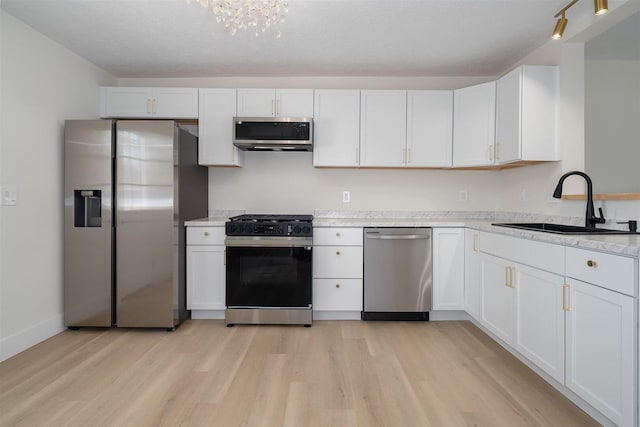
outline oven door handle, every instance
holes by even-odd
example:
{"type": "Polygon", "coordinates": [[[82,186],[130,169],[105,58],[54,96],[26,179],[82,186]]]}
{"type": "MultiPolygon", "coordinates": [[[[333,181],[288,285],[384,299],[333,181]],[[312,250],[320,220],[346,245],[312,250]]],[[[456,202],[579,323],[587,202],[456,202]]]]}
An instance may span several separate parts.
{"type": "Polygon", "coordinates": [[[411,240],[428,239],[431,237],[428,235],[420,235],[416,234],[410,235],[383,235],[371,234],[367,233],[366,236],[369,239],[392,240],[411,240]]]}
{"type": "Polygon", "coordinates": [[[288,237],[267,238],[263,237],[249,237],[242,236],[231,238],[227,237],[224,244],[228,247],[303,247],[306,249],[310,250],[312,246],[312,238],[288,237]]]}

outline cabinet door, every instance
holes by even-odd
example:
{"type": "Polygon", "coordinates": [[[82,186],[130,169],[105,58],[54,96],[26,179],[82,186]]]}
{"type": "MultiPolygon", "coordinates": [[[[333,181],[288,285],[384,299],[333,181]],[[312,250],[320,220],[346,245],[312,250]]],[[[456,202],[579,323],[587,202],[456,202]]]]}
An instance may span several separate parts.
{"type": "Polygon", "coordinates": [[[276,89],[276,115],[284,117],[314,117],[314,100],[313,89],[276,89]]]}
{"type": "Polygon", "coordinates": [[[195,246],[187,245],[187,292],[187,309],[192,310],[220,310],[225,309],[225,274],[224,255],[225,247],[221,245],[211,245],[195,246]]]}
{"type": "Polygon", "coordinates": [[[481,323],[498,337],[508,344],[512,344],[515,332],[515,328],[514,303],[515,293],[509,285],[509,271],[507,267],[511,266],[508,262],[502,259],[484,254],[483,253],[481,263],[481,323]]]}
{"type": "Polygon", "coordinates": [[[453,166],[479,166],[494,164],[495,118],[495,100],[496,82],[489,82],[454,91],[454,120],[453,143],[453,166]]]}
{"type": "Polygon", "coordinates": [[[233,131],[232,120],[236,113],[236,89],[200,89],[199,126],[198,161],[200,165],[211,166],[243,166],[243,153],[233,145],[233,131]]]}
{"type": "Polygon", "coordinates": [[[404,166],[406,157],[406,91],[361,91],[361,119],[360,166],[376,166],[385,167],[404,166]]]}
{"type": "Polygon", "coordinates": [[[434,228],[433,233],[433,310],[464,310],[464,228],[434,228]]]}
{"type": "Polygon", "coordinates": [[[496,92],[496,134],[495,157],[496,163],[503,163],[521,159],[521,111],[522,79],[522,68],[517,68],[497,81],[496,92]]]}
{"type": "Polygon", "coordinates": [[[568,283],[570,287],[566,327],[566,386],[618,425],[629,426],[633,424],[634,405],[634,330],[636,323],[633,298],[586,283],[570,279],[568,283]]]}
{"type": "Polygon", "coordinates": [[[362,279],[313,279],[313,307],[314,311],[361,311],[363,304],[363,283],[362,279]]]}
{"type": "Polygon", "coordinates": [[[560,383],[564,383],[564,334],[565,324],[563,306],[563,289],[564,277],[519,264],[514,264],[512,268],[513,284],[515,288],[516,338],[514,345],[519,352],[551,376],[560,383]]]}
{"type": "Polygon", "coordinates": [[[412,167],[447,167],[452,165],[453,107],[453,91],[408,91],[407,96],[407,144],[406,165],[412,167]]]}
{"type": "Polygon", "coordinates": [[[101,117],[136,118],[152,117],[153,89],[148,87],[101,87],[101,117]]]}
{"type": "Polygon", "coordinates": [[[471,315],[475,319],[480,320],[481,286],[481,259],[479,249],[479,232],[475,230],[465,229],[465,263],[464,272],[465,270],[464,289],[465,311],[471,315]]]}
{"type": "Polygon", "coordinates": [[[315,90],[314,140],[313,157],[314,166],[358,166],[359,162],[360,127],[360,90],[315,90]]]}
{"type": "Polygon", "coordinates": [[[198,119],[198,88],[154,88],[152,105],[153,115],[155,118],[188,119],[198,119]]]}
{"type": "Polygon", "coordinates": [[[276,108],[275,89],[260,89],[252,88],[250,89],[237,89],[237,116],[242,117],[270,117],[276,115],[276,108]]]}

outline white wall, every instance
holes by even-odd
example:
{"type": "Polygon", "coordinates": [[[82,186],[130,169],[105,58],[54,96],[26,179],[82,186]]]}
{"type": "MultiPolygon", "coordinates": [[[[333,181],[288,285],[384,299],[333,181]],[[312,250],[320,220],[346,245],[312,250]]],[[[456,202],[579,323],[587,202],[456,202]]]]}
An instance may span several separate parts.
{"type": "Polygon", "coordinates": [[[0,90],[1,94],[0,143],[0,185],[15,185],[18,190],[18,202],[16,206],[0,206],[0,361],[62,330],[63,300],[63,121],[68,118],[97,118],[99,110],[98,86],[116,83],[112,76],[35,31],[4,11],[0,11],[0,90]]]}

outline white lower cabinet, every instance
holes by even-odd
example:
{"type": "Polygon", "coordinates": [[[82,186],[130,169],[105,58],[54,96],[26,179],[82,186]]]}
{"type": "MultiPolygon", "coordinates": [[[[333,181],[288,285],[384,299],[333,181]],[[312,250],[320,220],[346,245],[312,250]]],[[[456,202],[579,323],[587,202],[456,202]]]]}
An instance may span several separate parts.
{"type": "Polygon", "coordinates": [[[481,233],[481,291],[480,324],[507,345],[508,349],[521,355],[618,426],[638,426],[637,407],[637,313],[636,300],[638,273],[638,261],[633,258],[572,247],[567,247],[489,233],[481,233]]]}
{"type": "Polygon", "coordinates": [[[566,328],[566,386],[618,425],[631,426],[634,422],[634,376],[635,368],[634,331],[636,324],[634,313],[634,298],[577,280],[568,279],[569,292],[566,328]]]}
{"type": "Polygon", "coordinates": [[[188,310],[193,310],[192,317],[197,310],[225,310],[225,282],[226,278],[225,263],[224,226],[212,227],[203,227],[195,226],[187,228],[186,280],[187,284],[186,297],[188,310]]]}
{"type": "Polygon", "coordinates": [[[564,277],[544,271],[519,264],[514,264],[511,268],[512,282],[515,292],[515,336],[514,347],[524,356],[560,383],[564,382],[564,330],[565,324],[563,306],[563,293],[564,277]]]}
{"type": "Polygon", "coordinates": [[[464,281],[465,277],[464,260],[464,251],[465,239],[464,228],[433,228],[433,310],[464,310],[464,281]]]}
{"type": "Polygon", "coordinates": [[[560,383],[564,382],[564,326],[563,293],[564,277],[486,254],[482,258],[482,292],[481,323],[490,331],[560,383]]]}
{"type": "Polygon", "coordinates": [[[499,338],[508,344],[512,344],[515,331],[514,302],[515,294],[509,284],[509,273],[510,263],[503,259],[493,256],[484,254],[481,261],[481,322],[485,327],[499,338]]]}
{"type": "Polygon", "coordinates": [[[481,270],[482,272],[481,256],[479,250],[479,238],[480,234],[477,230],[465,229],[465,243],[464,280],[464,308],[466,312],[476,320],[480,320],[481,288],[481,270]]]}
{"type": "Polygon", "coordinates": [[[350,228],[334,227],[319,227],[314,229],[313,268],[313,307],[314,313],[329,312],[345,313],[350,312],[350,316],[345,317],[339,314],[332,318],[352,318],[359,317],[363,304],[363,229],[359,227],[350,228]]]}

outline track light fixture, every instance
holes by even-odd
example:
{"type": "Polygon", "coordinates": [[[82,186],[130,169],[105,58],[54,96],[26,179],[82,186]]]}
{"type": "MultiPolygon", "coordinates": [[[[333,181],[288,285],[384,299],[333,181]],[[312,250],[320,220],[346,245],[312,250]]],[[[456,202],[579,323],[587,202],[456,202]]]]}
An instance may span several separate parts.
{"type": "MultiPolygon", "coordinates": [[[[566,11],[576,3],[580,0],[573,0],[559,11],[554,17],[558,19],[555,27],[552,34],[552,38],[557,40],[562,38],[565,29],[568,22],[568,20],[565,15],[566,11]]],[[[602,15],[608,13],[608,0],[594,0],[594,13],[597,15],[602,15]]]]}

